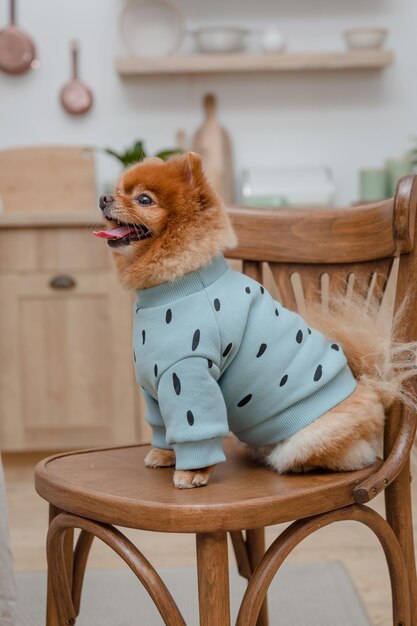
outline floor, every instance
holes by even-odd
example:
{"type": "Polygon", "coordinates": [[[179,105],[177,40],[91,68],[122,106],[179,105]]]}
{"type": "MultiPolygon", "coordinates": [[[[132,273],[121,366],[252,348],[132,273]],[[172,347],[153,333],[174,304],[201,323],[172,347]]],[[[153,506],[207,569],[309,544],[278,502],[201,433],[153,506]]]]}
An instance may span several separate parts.
{"type": "MultiPolygon", "coordinates": [[[[377,541],[367,529],[354,522],[343,522],[325,528],[303,542],[289,558],[294,562],[318,562],[328,560],[340,560],[344,562],[356,584],[374,626],[385,626],[391,622],[391,604],[387,569],[377,541]]],[[[33,485],[33,467],[46,454],[4,454],[3,459],[8,497],[11,537],[16,569],[21,571],[46,569],[45,549],[44,545],[48,514],[47,504],[35,493],[33,485]]],[[[195,565],[194,539],[190,535],[179,535],[173,536],[156,533],[128,531],[128,535],[156,567],[181,567],[195,565]]],[[[89,566],[95,568],[109,568],[120,567],[120,561],[107,547],[97,541],[93,545],[89,566]]],[[[267,528],[267,539],[270,543],[282,529],[283,525],[267,528]]],[[[378,512],[383,513],[383,499],[379,497],[374,500],[372,505],[378,512]]],[[[412,485],[414,502],[417,502],[417,483],[412,485]]],[[[414,530],[417,536],[417,523],[414,530]]]]}

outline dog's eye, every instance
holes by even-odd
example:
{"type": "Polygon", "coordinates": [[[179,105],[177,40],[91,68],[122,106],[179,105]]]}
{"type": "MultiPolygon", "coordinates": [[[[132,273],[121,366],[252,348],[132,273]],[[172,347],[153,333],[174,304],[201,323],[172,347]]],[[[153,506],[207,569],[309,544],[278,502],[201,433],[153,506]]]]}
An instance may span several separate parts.
{"type": "Polygon", "coordinates": [[[142,195],[138,196],[137,201],[141,206],[149,206],[153,204],[153,202],[151,198],[148,195],[144,194],[140,194],[142,195]]]}

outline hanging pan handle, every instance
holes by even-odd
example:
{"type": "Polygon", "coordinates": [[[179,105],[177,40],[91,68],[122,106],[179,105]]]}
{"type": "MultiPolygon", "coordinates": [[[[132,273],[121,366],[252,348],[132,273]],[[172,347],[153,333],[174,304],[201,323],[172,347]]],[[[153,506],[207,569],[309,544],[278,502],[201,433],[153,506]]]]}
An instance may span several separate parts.
{"type": "Polygon", "coordinates": [[[10,7],[9,11],[10,19],[10,25],[15,25],[16,21],[16,15],[15,0],[10,0],[10,7]]]}
{"type": "Polygon", "coordinates": [[[76,80],[77,78],[78,80],[78,59],[79,45],[77,40],[73,40],[70,45],[72,58],[72,78],[76,80]]]}

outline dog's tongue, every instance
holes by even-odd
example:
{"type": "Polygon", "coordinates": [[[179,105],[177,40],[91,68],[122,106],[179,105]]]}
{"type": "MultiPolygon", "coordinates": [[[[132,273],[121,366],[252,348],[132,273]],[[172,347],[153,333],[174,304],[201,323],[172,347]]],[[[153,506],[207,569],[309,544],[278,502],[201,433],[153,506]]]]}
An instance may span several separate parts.
{"type": "Polygon", "coordinates": [[[127,235],[131,233],[136,233],[135,228],[128,226],[121,226],[111,230],[103,231],[94,231],[94,235],[103,238],[117,240],[122,238],[127,235]]]}

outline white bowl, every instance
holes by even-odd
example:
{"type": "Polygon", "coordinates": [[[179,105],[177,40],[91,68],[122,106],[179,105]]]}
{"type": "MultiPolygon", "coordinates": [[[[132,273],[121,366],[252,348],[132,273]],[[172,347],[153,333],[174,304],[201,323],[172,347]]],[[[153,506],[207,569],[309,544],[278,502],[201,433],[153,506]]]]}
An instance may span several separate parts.
{"type": "Polygon", "coordinates": [[[185,21],[177,6],[170,0],[125,0],[119,19],[119,26],[121,35],[129,52],[133,56],[160,56],[172,54],[177,51],[185,35],[185,21]]]}
{"type": "Polygon", "coordinates": [[[347,46],[351,49],[373,49],[382,48],[388,33],[387,29],[381,28],[355,28],[344,32],[344,35],[347,46]]]}
{"type": "Polygon", "coordinates": [[[245,29],[230,27],[205,27],[197,30],[193,33],[196,41],[197,48],[199,52],[208,53],[224,53],[239,52],[245,49],[245,42],[248,31],[245,29]]]}

